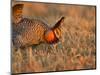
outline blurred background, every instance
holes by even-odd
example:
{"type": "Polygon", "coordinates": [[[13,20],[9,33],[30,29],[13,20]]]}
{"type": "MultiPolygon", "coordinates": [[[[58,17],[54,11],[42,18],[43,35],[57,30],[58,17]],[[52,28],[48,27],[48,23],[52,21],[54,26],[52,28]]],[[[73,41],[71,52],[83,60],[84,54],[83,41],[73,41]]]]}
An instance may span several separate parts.
{"type": "Polygon", "coordinates": [[[49,25],[47,26],[53,26],[58,20],[61,16],[65,16],[66,17],[64,21],[63,29],[63,33],[62,35],[63,37],[60,43],[57,44],[57,48],[56,49],[47,44],[41,44],[35,47],[37,48],[33,49],[32,64],[27,63],[26,61],[27,57],[26,55],[26,51],[23,50],[22,53],[24,55],[20,56],[19,53],[18,54],[12,46],[12,72],[15,73],[19,73],[36,72],[40,72],[55,71],[74,70],[94,69],[96,68],[96,7],[94,6],[78,5],[60,4],[41,3],[35,2],[12,2],[12,6],[20,3],[24,4],[25,6],[23,10],[23,16],[32,19],[37,18],[43,21],[49,25]]]}

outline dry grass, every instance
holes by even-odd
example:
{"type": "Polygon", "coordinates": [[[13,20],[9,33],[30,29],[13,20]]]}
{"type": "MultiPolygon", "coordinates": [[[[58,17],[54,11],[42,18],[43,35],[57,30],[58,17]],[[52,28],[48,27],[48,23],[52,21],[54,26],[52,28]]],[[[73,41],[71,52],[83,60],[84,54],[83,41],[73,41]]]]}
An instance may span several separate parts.
{"type": "Polygon", "coordinates": [[[28,3],[24,3],[25,5],[24,12],[24,16],[31,18],[35,18],[34,17],[42,19],[50,25],[54,25],[56,20],[58,20],[60,16],[64,15],[67,18],[64,20],[63,31],[63,39],[57,44],[57,48],[55,48],[51,45],[45,44],[41,44],[35,47],[32,52],[31,63],[29,63],[27,53],[28,50],[15,51],[15,50],[12,46],[12,73],[16,73],[37,72],[57,71],[67,70],[71,70],[88,69],[95,69],[96,67],[96,39],[96,30],[95,19],[96,17],[95,12],[96,14],[95,7],[93,6],[84,6],[66,5],[46,4],[39,3],[32,3],[34,4],[28,3]],[[29,8],[31,9],[27,11],[27,8],[29,8]],[[40,10],[41,8],[41,12],[40,10]]]}

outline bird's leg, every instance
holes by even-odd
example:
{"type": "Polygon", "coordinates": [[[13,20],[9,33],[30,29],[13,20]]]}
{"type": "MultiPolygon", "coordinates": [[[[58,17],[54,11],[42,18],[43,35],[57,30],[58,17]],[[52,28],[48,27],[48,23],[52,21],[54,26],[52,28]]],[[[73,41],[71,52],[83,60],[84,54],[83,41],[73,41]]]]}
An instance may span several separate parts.
{"type": "Polygon", "coordinates": [[[17,59],[18,63],[17,61],[18,72],[22,72],[21,71],[22,59],[23,61],[22,56],[21,50],[20,47],[17,51],[17,56],[18,54],[17,59]]]}
{"type": "Polygon", "coordinates": [[[32,63],[32,58],[33,56],[32,51],[32,47],[29,47],[27,51],[28,61],[31,66],[32,63]]]}

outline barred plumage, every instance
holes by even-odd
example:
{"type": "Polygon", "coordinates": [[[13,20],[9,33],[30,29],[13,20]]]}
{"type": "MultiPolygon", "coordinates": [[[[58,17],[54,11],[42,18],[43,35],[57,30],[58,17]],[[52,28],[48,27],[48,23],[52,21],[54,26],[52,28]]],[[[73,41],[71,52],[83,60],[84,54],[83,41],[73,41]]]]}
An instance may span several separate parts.
{"type": "MultiPolygon", "coordinates": [[[[59,41],[59,39],[61,36],[61,24],[63,23],[64,17],[60,17],[62,18],[56,23],[54,27],[50,28],[47,24],[40,20],[36,19],[23,18],[22,17],[20,21],[20,19],[19,16],[16,20],[15,18],[16,21],[14,21],[13,32],[13,42],[15,47],[20,48],[27,47],[35,44],[39,44],[43,42],[43,43],[47,42],[45,43],[51,43],[49,44],[54,43],[55,43],[59,41]],[[19,18],[19,20],[17,19],[19,18]]],[[[22,15],[22,13],[18,14],[21,15],[22,15]]]]}
{"type": "Polygon", "coordinates": [[[18,32],[17,33],[16,35],[15,33],[16,37],[12,39],[14,39],[14,45],[16,45],[18,47],[22,47],[29,46],[34,44],[38,44],[45,41],[44,40],[43,38],[44,38],[43,34],[44,36],[44,32],[48,30],[49,28],[46,24],[39,20],[37,20],[33,19],[35,20],[31,19],[23,18],[17,25],[14,30],[14,32],[18,32]]]}

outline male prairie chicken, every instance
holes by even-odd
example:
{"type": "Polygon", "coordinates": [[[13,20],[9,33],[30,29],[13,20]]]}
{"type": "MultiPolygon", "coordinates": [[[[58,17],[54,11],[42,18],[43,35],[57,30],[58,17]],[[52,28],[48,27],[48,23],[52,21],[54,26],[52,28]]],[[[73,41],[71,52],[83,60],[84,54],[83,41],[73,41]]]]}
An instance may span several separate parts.
{"type": "MultiPolygon", "coordinates": [[[[34,19],[24,18],[23,15],[23,8],[24,4],[17,4],[13,6],[12,15],[13,19],[12,17],[13,21],[12,19],[12,37],[13,45],[17,50],[18,56],[19,54],[19,58],[20,60],[20,57],[23,57],[23,52],[20,52],[24,50],[26,54],[27,58],[27,59],[22,58],[25,60],[29,62],[26,62],[30,64],[28,65],[31,65],[33,60],[36,60],[34,59],[33,58],[32,50],[32,46],[33,46],[37,44],[44,43],[52,44],[56,43],[60,40],[61,36],[62,28],[61,30],[63,22],[64,18],[65,17],[62,17],[57,21],[53,27],[49,27],[47,24],[42,21],[38,19],[34,19]]],[[[23,63],[19,60],[17,59],[19,64],[21,63],[23,63]]],[[[20,71],[21,66],[19,66],[21,65],[17,66],[20,71]]]]}
{"type": "Polygon", "coordinates": [[[24,5],[22,4],[15,4],[17,5],[13,6],[13,16],[14,18],[13,25],[14,23],[13,28],[13,36],[12,34],[13,39],[13,43],[15,47],[20,48],[28,47],[33,45],[43,43],[47,43],[52,44],[58,42],[61,37],[61,29],[64,18],[65,17],[61,17],[58,21],[58,22],[55,23],[54,27],[50,27],[45,23],[42,21],[38,19],[35,19],[23,18],[22,14],[23,8],[24,5]]]}

